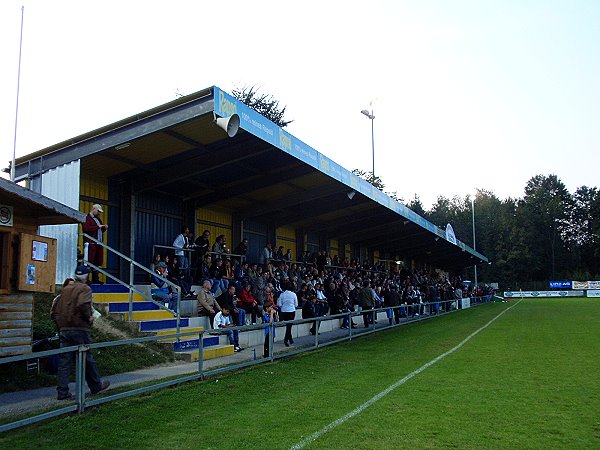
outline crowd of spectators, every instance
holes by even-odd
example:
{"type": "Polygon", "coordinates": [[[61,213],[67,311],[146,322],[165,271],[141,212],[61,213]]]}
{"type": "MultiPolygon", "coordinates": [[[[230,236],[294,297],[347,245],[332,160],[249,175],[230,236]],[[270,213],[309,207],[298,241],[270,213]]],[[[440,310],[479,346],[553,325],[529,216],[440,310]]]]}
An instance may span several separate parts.
{"type": "MultiPolygon", "coordinates": [[[[196,296],[190,289],[191,284],[201,285],[202,289],[198,296],[198,314],[210,316],[211,322],[219,311],[225,309],[230,312],[234,325],[256,324],[264,319],[265,306],[268,305],[279,314],[279,319],[290,319],[290,298],[286,293],[284,311],[280,299],[284,291],[294,293],[297,300],[295,308],[301,309],[304,319],[353,311],[387,307],[389,323],[399,323],[401,318],[449,311],[460,298],[489,295],[493,292],[485,286],[478,286],[476,291],[459,276],[436,270],[400,267],[393,264],[391,270],[380,263],[371,264],[334,255],[330,256],[327,251],[305,252],[294,261],[291,250],[281,246],[275,251],[271,243],[267,243],[254,261],[249,261],[247,239],[242,240],[232,253],[228,250],[225,235],[218,235],[211,246],[210,233],[207,229],[192,243],[188,228],[184,227],[182,233],[176,240],[184,241],[183,248],[195,251],[190,258],[195,263],[191,270],[177,265],[177,256],[171,264],[156,256],[151,269],[181,286],[183,295],[196,296]],[[161,273],[167,265],[168,275],[161,273]]],[[[154,281],[153,292],[157,300],[168,302],[174,294],[154,281]]],[[[373,313],[363,313],[364,327],[370,327],[374,320],[373,313]]],[[[346,316],[342,320],[342,328],[358,326],[346,316]]],[[[311,333],[316,334],[316,325],[312,325],[311,333]]]]}

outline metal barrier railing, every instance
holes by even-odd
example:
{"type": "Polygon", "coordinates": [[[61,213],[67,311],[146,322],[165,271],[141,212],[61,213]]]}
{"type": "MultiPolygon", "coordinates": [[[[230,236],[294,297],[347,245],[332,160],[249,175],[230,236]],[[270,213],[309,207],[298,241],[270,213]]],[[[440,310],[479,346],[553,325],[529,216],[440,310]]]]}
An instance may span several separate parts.
{"type": "Polygon", "coordinates": [[[136,293],[156,305],[162,310],[166,310],[173,314],[176,319],[176,331],[180,332],[180,315],[181,287],[167,279],[153,272],[149,269],[109,246],[83,232],[81,235],[87,239],[104,248],[109,252],[119,257],[129,263],[129,284],[123,281],[101,268],[87,261],[87,251],[84,252],[85,263],[94,269],[108,277],[119,284],[129,289],[129,308],[128,312],[130,321],[133,321],[133,294],[136,293]],[[136,288],[134,284],[134,272],[136,267],[150,275],[158,279],[175,291],[176,295],[176,311],[171,308],[168,308],[163,304],[154,300],[151,296],[149,297],[143,292],[136,288]]]}
{"type": "MultiPolygon", "coordinates": [[[[93,343],[88,345],[74,346],[22,355],[0,358],[0,366],[57,355],[76,352],[75,403],[70,405],[19,420],[0,425],[0,432],[6,431],[31,424],[57,416],[74,412],[83,413],[86,408],[188,381],[204,378],[208,376],[267,362],[342,342],[399,326],[423,320],[427,320],[460,310],[458,300],[435,301],[435,302],[412,304],[403,304],[398,306],[356,311],[346,311],[339,314],[253,325],[231,327],[226,330],[218,329],[184,332],[177,332],[169,335],[151,336],[117,341],[93,343]],[[191,336],[199,338],[199,356],[197,369],[185,375],[137,388],[99,397],[86,398],[85,387],[86,352],[96,349],[137,344],[172,338],[182,338],[191,336]],[[224,334],[230,331],[244,331],[263,330],[269,326],[269,357],[257,358],[208,370],[204,370],[204,352],[203,339],[204,335],[224,334]],[[314,344],[275,353],[274,329],[309,323],[315,325],[314,344]],[[319,330],[320,324],[326,321],[343,320],[348,319],[349,326],[346,333],[340,334],[338,328],[330,331],[330,340],[319,330]],[[366,315],[373,315],[374,321],[368,329],[356,330],[351,326],[353,317],[366,315]],[[398,323],[391,319],[394,309],[399,309],[407,315],[406,320],[398,323]],[[429,314],[408,318],[410,308],[429,309],[429,314]],[[380,312],[385,312],[390,322],[379,325],[376,321],[380,312]],[[431,313],[431,305],[435,305],[435,314],[431,313]]],[[[490,302],[492,296],[470,298],[471,307],[490,302]]]]}

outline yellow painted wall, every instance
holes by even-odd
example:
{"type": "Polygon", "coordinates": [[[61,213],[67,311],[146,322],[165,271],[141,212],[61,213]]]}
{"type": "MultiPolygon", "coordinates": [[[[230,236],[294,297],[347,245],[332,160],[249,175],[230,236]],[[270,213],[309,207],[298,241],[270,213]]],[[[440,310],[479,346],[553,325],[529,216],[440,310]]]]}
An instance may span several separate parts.
{"type": "Polygon", "coordinates": [[[211,234],[210,237],[211,249],[217,237],[222,234],[225,235],[227,247],[232,251],[238,243],[232,241],[232,213],[226,211],[209,208],[198,208],[196,211],[196,223],[195,230],[193,230],[194,235],[194,239],[202,234],[204,230],[209,230],[211,234]]]}
{"type": "Polygon", "coordinates": [[[296,232],[294,228],[290,227],[281,227],[276,229],[276,246],[274,250],[276,251],[280,245],[285,247],[284,254],[288,248],[292,250],[292,260],[298,260],[299,256],[297,251],[296,238],[296,232]]]}
{"type": "Polygon", "coordinates": [[[329,253],[332,258],[336,255],[340,256],[339,253],[339,247],[338,240],[336,239],[330,239],[330,248],[329,253]]]}
{"type": "Polygon", "coordinates": [[[380,258],[380,255],[378,250],[374,250],[373,253],[373,258],[375,263],[379,262],[380,258]]]}
{"type": "Polygon", "coordinates": [[[350,244],[346,244],[345,247],[345,256],[348,262],[349,261],[351,260],[351,246],[350,244]]]}

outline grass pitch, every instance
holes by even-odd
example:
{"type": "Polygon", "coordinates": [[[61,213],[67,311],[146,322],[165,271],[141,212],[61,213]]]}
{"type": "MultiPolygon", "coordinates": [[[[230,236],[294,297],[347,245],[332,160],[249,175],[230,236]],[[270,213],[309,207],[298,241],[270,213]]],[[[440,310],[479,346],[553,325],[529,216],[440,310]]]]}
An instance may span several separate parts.
{"type": "Polygon", "coordinates": [[[81,416],[65,417],[0,435],[0,448],[290,448],[360,406],[392,384],[451,349],[507,308],[513,307],[461,347],[353,417],[310,442],[308,448],[597,448],[600,444],[600,301],[588,299],[534,299],[506,304],[490,304],[365,337],[339,345],[200,382],[194,382],[91,409],[81,416]]]}

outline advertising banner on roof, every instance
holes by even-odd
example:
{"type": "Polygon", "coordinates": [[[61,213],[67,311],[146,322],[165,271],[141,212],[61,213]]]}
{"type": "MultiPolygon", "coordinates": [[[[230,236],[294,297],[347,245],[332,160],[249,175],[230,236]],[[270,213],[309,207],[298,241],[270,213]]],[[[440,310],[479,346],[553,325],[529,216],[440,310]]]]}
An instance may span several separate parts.
{"type": "Polygon", "coordinates": [[[337,180],[366,196],[373,199],[378,203],[400,214],[409,220],[430,231],[449,240],[454,244],[459,245],[453,235],[448,239],[447,235],[435,225],[400,203],[392,199],[385,193],[377,189],[365,180],[360,178],[284,130],[251,108],[215,86],[214,91],[214,113],[221,117],[228,117],[236,113],[240,118],[240,127],[255,136],[337,180]]]}

